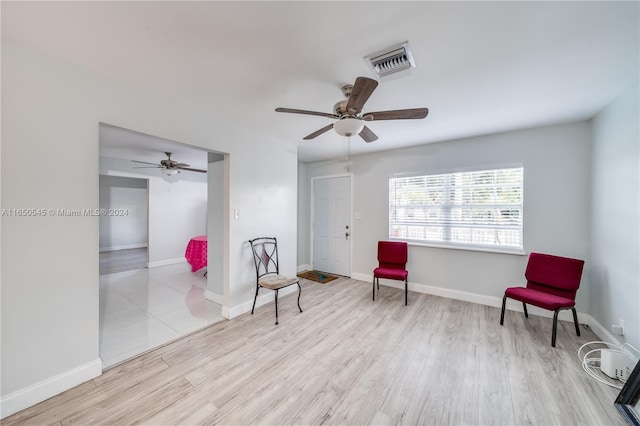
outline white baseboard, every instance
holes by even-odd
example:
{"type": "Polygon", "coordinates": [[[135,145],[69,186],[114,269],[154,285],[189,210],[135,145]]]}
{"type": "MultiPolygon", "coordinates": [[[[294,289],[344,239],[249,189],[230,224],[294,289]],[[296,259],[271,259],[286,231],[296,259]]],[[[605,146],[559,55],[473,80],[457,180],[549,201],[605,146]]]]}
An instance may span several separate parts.
{"type": "MultiPolygon", "coordinates": [[[[411,291],[479,304],[494,307],[501,308],[502,304],[502,297],[490,296],[447,288],[409,282],[407,288],[411,291]]],[[[550,318],[553,316],[553,312],[532,306],[528,305],[527,309],[529,314],[550,318]]],[[[388,286],[393,288],[404,289],[404,283],[399,281],[392,280],[380,279],[380,285],[388,286]]],[[[506,309],[519,312],[523,312],[523,307],[521,302],[507,299],[506,309]]],[[[572,312],[568,310],[559,311],[558,320],[573,322],[572,312]]],[[[368,282],[372,282],[374,276],[357,273],[353,273],[350,278],[368,282]]],[[[589,324],[590,315],[578,311],[578,319],[581,324],[589,324]]]]}
{"type": "Polygon", "coordinates": [[[205,290],[205,297],[206,299],[214,302],[220,305],[224,305],[224,296],[209,290],[205,290]]]}
{"type": "Polygon", "coordinates": [[[142,244],[123,245],[119,246],[105,247],[101,247],[99,248],[99,252],[104,252],[122,250],[141,248],[145,248],[149,246],[145,243],[140,243],[142,244]]]}
{"type": "Polygon", "coordinates": [[[312,265],[308,264],[304,264],[302,265],[298,265],[297,268],[297,273],[305,271],[313,270],[312,265]]]}
{"type": "Polygon", "coordinates": [[[53,377],[14,392],[0,399],[0,418],[4,418],[36,404],[94,378],[102,375],[102,362],[99,358],[95,360],[53,377]]]}
{"type": "Polygon", "coordinates": [[[359,273],[354,273],[353,271],[350,277],[350,278],[361,281],[372,282],[373,277],[370,275],[363,274],[359,273]]]}
{"type": "Polygon", "coordinates": [[[617,345],[621,345],[621,343],[617,337],[610,332],[595,319],[591,315],[587,315],[588,317],[586,322],[589,326],[599,338],[603,341],[617,345]]]}
{"type": "Polygon", "coordinates": [[[150,268],[164,266],[175,264],[183,263],[187,263],[185,258],[175,258],[173,259],[167,259],[159,261],[149,262],[148,261],[147,267],[150,268]]]}
{"type": "Polygon", "coordinates": [[[598,337],[599,339],[603,341],[619,347],[622,351],[626,353],[629,358],[635,362],[638,362],[638,353],[631,351],[628,346],[624,346],[623,342],[595,319],[591,315],[585,314],[586,318],[585,324],[587,324],[598,337]]]}
{"type": "MultiPolygon", "coordinates": [[[[243,314],[251,311],[253,304],[253,299],[252,299],[231,307],[223,306],[221,314],[225,319],[231,319],[243,314]]],[[[256,307],[275,302],[274,301],[274,291],[263,289],[261,289],[256,302],[256,307]]],[[[281,297],[298,291],[298,285],[292,285],[281,289],[280,288],[278,295],[280,300],[281,297]]]]}

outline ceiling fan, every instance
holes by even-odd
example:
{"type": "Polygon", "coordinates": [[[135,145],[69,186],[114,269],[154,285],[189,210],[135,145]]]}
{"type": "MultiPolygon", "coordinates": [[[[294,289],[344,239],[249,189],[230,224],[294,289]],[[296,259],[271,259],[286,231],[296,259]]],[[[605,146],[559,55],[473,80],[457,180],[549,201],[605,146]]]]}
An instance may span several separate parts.
{"type": "Polygon", "coordinates": [[[276,108],[275,112],[281,112],[322,116],[336,121],[304,137],[304,141],[313,139],[333,128],[339,134],[343,136],[352,136],[358,133],[366,143],[376,141],[379,137],[364,124],[368,121],[411,119],[424,119],[429,112],[428,108],[420,108],[361,113],[364,105],[378,85],[378,81],[365,77],[358,77],[353,85],[346,85],[341,88],[346,99],[335,104],[333,113],[329,113],[287,108],[276,108]]]}
{"type": "Polygon", "coordinates": [[[197,172],[206,174],[207,170],[191,168],[189,164],[181,163],[170,159],[172,154],[173,153],[167,152],[164,153],[168,156],[166,160],[161,160],[159,166],[158,164],[134,160],[130,160],[133,162],[152,165],[152,167],[148,166],[132,167],[135,168],[159,168],[163,174],[168,175],[174,175],[179,173],[183,170],[197,172]]]}

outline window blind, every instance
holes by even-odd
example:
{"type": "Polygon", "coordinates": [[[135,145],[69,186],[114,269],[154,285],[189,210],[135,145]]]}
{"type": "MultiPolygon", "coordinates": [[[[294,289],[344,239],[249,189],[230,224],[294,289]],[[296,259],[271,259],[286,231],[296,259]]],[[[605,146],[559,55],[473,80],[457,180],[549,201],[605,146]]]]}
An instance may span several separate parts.
{"type": "Polygon", "coordinates": [[[523,167],[416,176],[392,176],[389,180],[389,238],[398,239],[478,247],[488,247],[521,250],[523,246],[522,238],[523,230],[523,167]]]}

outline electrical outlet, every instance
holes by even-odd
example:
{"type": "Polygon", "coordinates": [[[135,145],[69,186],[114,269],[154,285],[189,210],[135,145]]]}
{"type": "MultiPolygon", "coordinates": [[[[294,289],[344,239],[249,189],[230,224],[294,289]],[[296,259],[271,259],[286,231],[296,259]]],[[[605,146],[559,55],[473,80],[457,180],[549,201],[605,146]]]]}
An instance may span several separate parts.
{"type": "Polygon", "coordinates": [[[612,332],[614,335],[623,336],[624,336],[624,320],[620,319],[619,320],[618,324],[612,324],[612,332]]]}

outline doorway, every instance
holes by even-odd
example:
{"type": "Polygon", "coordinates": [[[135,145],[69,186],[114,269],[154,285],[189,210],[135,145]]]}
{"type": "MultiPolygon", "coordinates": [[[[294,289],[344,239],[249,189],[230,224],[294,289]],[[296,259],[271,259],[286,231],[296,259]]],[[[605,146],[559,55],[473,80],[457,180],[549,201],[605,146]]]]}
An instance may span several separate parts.
{"type": "MultiPolygon", "coordinates": [[[[224,299],[224,262],[227,258],[218,254],[227,250],[224,230],[228,200],[228,156],[174,141],[102,123],[99,128],[100,166],[101,179],[145,183],[136,186],[137,191],[144,187],[145,221],[133,221],[134,211],[131,197],[125,197],[129,206],[123,205],[121,209],[106,209],[108,219],[111,211],[128,219],[124,234],[146,233],[146,262],[135,269],[100,274],[99,355],[103,362],[103,369],[109,368],[161,345],[177,339],[222,320],[221,303],[224,299]],[[192,239],[204,235],[209,239],[208,259],[213,254],[217,262],[198,266],[197,270],[185,261],[185,249],[192,239]],[[181,169],[175,173],[173,165],[166,166],[168,152],[181,169]]],[[[112,221],[101,221],[100,233],[113,239],[120,231],[112,226],[103,227],[105,222],[113,225],[112,221]]],[[[113,198],[112,186],[105,193],[100,185],[101,206],[104,195],[113,198]]]]}
{"type": "Polygon", "coordinates": [[[318,177],[312,179],[312,247],[312,256],[313,268],[320,271],[350,277],[351,268],[351,175],[339,175],[341,176],[318,177]]]}
{"type": "Polygon", "coordinates": [[[148,261],[148,179],[103,175],[99,176],[99,208],[107,214],[101,214],[99,218],[99,242],[100,260],[99,271],[101,275],[146,268],[148,261]]]}

